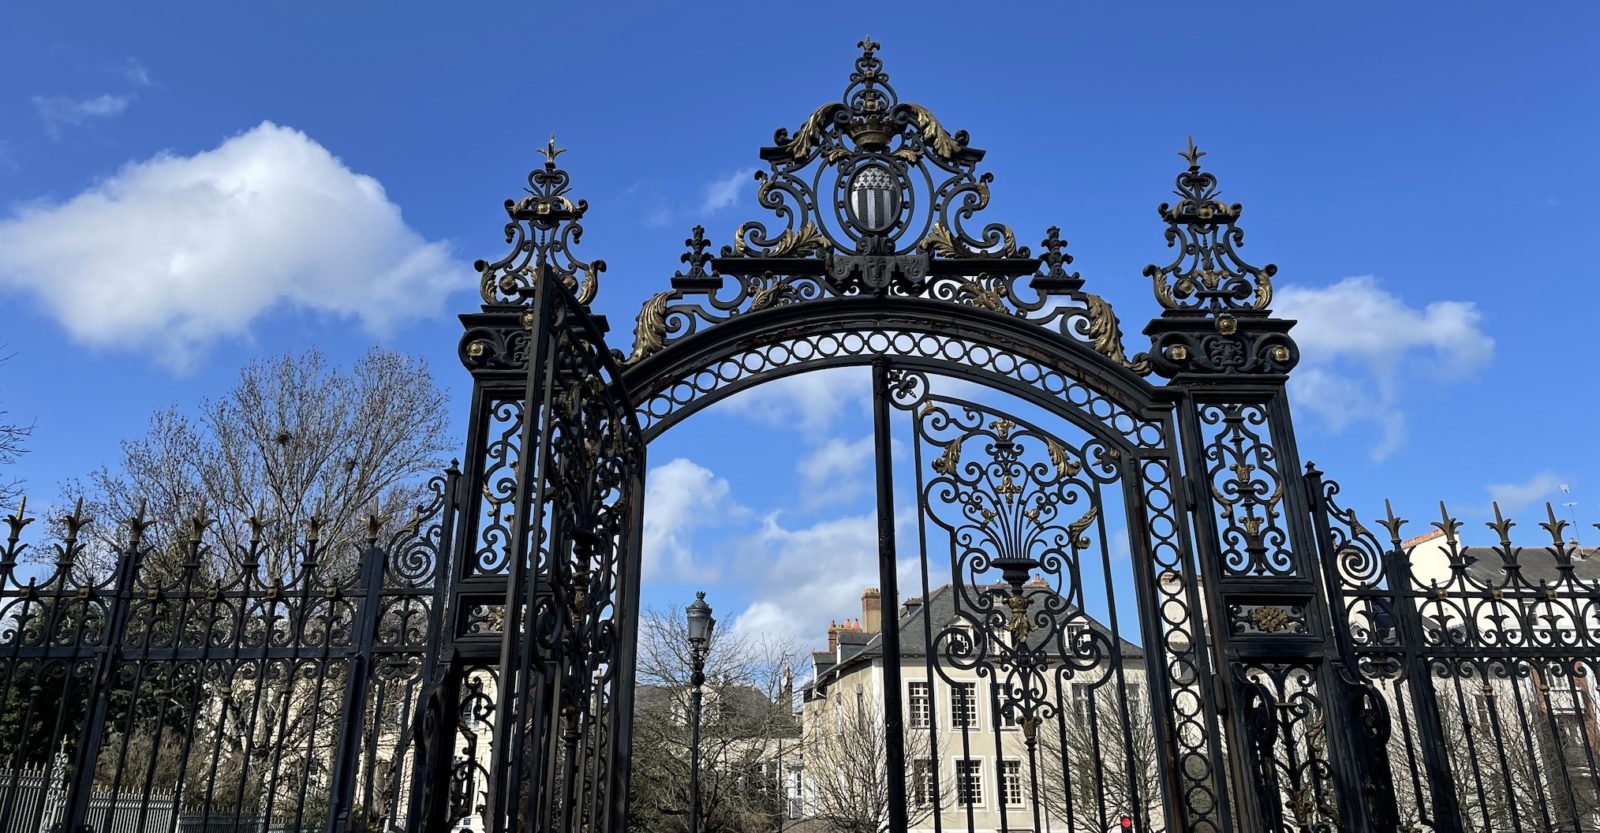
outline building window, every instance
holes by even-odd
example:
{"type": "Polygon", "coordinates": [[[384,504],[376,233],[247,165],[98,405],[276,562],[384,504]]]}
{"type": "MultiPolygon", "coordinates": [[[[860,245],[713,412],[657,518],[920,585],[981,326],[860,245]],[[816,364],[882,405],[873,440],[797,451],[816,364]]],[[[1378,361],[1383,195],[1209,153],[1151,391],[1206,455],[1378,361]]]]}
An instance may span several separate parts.
{"type": "Polygon", "coordinates": [[[1138,683],[1124,683],[1122,687],[1124,700],[1127,704],[1130,719],[1137,722],[1141,719],[1142,704],[1141,687],[1138,683]]]}
{"type": "Polygon", "coordinates": [[[1080,723],[1086,725],[1090,723],[1094,716],[1092,687],[1088,684],[1080,683],[1075,683],[1071,685],[1072,706],[1076,717],[1080,723]]]}
{"type": "Polygon", "coordinates": [[[910,682],[909,687],[909,708],[910,726],[914,728],[926,728],[930,725],[931,711],[930,684],[926,682],[910,682]]]}
{"type": "Polygon", "coordinates": [[[1002,761],[1002,771],[1003,781],[1002,785],[1004,802],[1008,805],[1015,806],[1023,805],[1023,779],[1020,761],[1012,760],[1002,761]]]}
{"type": "Polygon", "coordinates": [[[975,683],[953,683],[951,691],[952,725],[957,728],[975,728],[979,725],[977,721],[978,711],[975,683]]]}
{"type": "Polygon", "coordinates": [[[962,806],[979,805],[983,803],[981,769],[981,762],[969,759],[963,759],[955,761],[956,773],[957,801],[962,806]]]}
{"type": "Polygon", "coordinates": [[[994,716],[996,725],[1005,729],[1014,729],[1018,728],[1017,715],[1017,704],[1002,693],[997,685],[994,700],[994,716]]]}
{"type": "Polygon", "coordinates": [[[934,764],[931,759],[915,759],[913,763],[912,771],[913,779],[913,801],[917,807],[927,807],[933,805],[935,790],[935,773],[934,764]]]}

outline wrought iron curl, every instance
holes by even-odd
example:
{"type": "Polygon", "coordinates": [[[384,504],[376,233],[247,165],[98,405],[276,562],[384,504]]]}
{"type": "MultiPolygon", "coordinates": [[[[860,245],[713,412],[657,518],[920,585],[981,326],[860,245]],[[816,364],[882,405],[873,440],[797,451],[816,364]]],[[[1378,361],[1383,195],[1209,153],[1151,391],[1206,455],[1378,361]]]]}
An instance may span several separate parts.
{"type": "Polygon", "coordinates": [[[497,261],[477,260],[473,266],[480,275],[480,293],[485,304],[528,304],[541,280],[558,280],[570,290],[581,305],[593,302],[598,290],[598,277],[605,269],[604,260],[583,261],[574,254],[583,232],[580,222],[589,207],[586,200],[573,200],[569,197],[570,175],[556,165],[556,157],[566,149],[556,148],[554,134],[541,152],[545,157],[544,166],[531,171],[528,176],[527,195],[519,200],[506,199],[505,207],[509,220],[505,227],[505,239],[512,249],[497,261]]]}

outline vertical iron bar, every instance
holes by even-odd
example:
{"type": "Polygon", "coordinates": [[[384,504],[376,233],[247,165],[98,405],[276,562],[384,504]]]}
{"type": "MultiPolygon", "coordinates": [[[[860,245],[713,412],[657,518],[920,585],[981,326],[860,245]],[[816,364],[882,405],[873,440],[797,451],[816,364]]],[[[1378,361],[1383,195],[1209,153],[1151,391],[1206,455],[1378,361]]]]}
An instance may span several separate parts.
{"type": "MultiPolygon", "coordinates": [[[[536,283],[529,338],[528,362],[523,399],[516,474],[515,520],[509,545],[496,711],[488,783],[490,816],[488,833],[501,833],[514,823],[516,795],[522,779],[523,755],[514,753],[513,746],[520,746],[524,709],[517,709],[518,702],[527,707],[529,680],[519,678],[518,670],[532,634],[524,632],[523,590],[536,584],[538,547],[528,548],[528,535],[541,527],[530,522],[530,515],[540,510],[530,482],[536,471],[542,479],[545,432],[535,430],[536,419],[542,427],[549,419],[542,406],[547,400],[551,373],[547,328],[550,316],[550,293],[547,281],[536,283]]],[[[533,614],[534,593],[526,593],[527,615],[533,614]]]]}
{"type": "MultiPolygon", "coordinates": [[[[70,833],[78,833],[86,823],[99,749],[103,736],[110,702],[109,689],[115,677],[119,662],[135,573],[141,560],[138,555],[137,543],[132,543],[119,556],[113,593],[107,613],[107,629],[102,646],[97,652],[95,673],[89,688],[86,701],[91,707],[85,723],[85,736],[77,751],[74,771],[66,803],[67,811],[60,830],[70,833]]],[[[88,604],[84,604],[84,615],[86,619],[88,604]]]]}
{"type": "MultiPolygon", "coordinates": [[[[892,470],[892,442],[889,417],[888,360],[880,358],[873,362],[873,414],[877,493],[876,507],[879,550],[879,567],[881,591],[897,612],[899,604],[895,539],[892,470]]],[[[907,799],[905,785],[905,761],[898,614],[882,617],[882,640],[884,659],[884,717],[885,723],[889,833],[905,833],[908,826],[907,799]]]]}
{"type": "Polygon", "coordinates": [[[350,659],[341,711],[344,717],[334,752],[333,778],[328,791],[329,812],[328,833],[341,833],[349,829],[354,792],[360,759],[362,733],[367,691],[381,610],[383,551],[374,543],[364,552],[363,575],[364,592],[355,631],[356,647],[350,659]]]}
{"type": "MultiPolygon", "coordinates": [[[[417,740],[407,798],[406,829],[411,830],[430,830],[442,825],[442,819],[423,819],[422,815],[443,807],[442,799],[429,806],[422,800],[439,785],[441,771],[447,786],[451,752],[456,735],[455,721],[459,716],[459,704],[447,711],[430,709],[438,664],[443,661],[448,675],[458,672],[442,641],[448,588],[453,584],[450,559],[454,546],[454,526],[462,474],[455,460],[446,470],[439,540],[434,567],[432,594],[427,627],[427,646],[419,674],[419,699],[412,717],[412,733],[417,740]],[[430,713],[437,720],[446,720],[437,733],[448,739],[436,749],[423,748],[428,741],[424,734],[430,713]]],[[[441,678],[437,684],[444,687],[445,681],[441,678]]],[[[445,792],[433,793],[442,798],[445,792]]],[[[424,534],[419,526],[418,535],[424,534]]]]}
{"type": "Polygon", "coordinates": [[[631,779],[631,758],[637,652],[637,632],[642,536],[645,502],[644,475],[647,464],[647,451],[641,442],[634,450],[636,468],[627,481],[632,504],[626,536],[621,545],[623,549],[616,566],[621,593],[616,605],[620,644],[612,685],[610,734],[613,746],[606,796],[610,803],[605,833],[619,833],[626,829],[626,817],[631,779]]]}
{"type": "MultiPolygon", "coordinates": [[[[1403,653],[1403,674],[1409,687],[1417,733],[1429,782],[1433,822],[1438,833],[1463,833],[1463,821],[1457,792],[1445,743],[1446,737],[1428,658],[1422,652],[1427,643],[1421,614],[1415,602],[1408,552],[1403,549],[1399,525],[1390,526],[1391,544],[1384,556],[1383,571],[1391,592],[1403,653]]],[[[1462,716],[1470,744],[1470,719],[1463,702],[1462,716]]]]}

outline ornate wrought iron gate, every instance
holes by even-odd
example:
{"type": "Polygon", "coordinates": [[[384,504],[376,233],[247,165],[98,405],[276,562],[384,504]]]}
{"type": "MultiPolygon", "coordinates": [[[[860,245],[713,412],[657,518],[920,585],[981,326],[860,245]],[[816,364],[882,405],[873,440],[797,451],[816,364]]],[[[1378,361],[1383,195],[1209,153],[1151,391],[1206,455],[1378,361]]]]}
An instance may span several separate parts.
{"type": "Polygon", "coordinates": [[[1033,253],[1007,225],[973,220],[991,198],[981,150],[890,87],[875,43],[864,41],[845,93],[763,148],[757,200],[783,227],[748,221],[718,253],[698,226],[669,285],[643,303],[628,354],[607,348],[607,323],[590,309],[605,264],[576,256],[586,202],[570,198],[553,139],[522,200],[507,201],[509,255],[479,266],[483,309],[465,316],[459,357],[475,380],[464,461],[432,484],[433,500],[404,525],[374,517],[364,539],[332,546],[268,519],[250,519],[243,544],[198,516],[181,540],[153,547],[136,517],[97,572],[81,512],[61,520],[62,538],[39,560],[24,507],[12,513],[0,568],[0,829],[85,831],[342,830],[626,831],[645,444],[710,403],[790,374],[855,364],[872,370],[878,485],[880,591],[890,600],[880,628],[818,670],[804,709],[849,708],[852,663],[866,656],[883,677],[873,716],[883,742],[883,829],[1223,831],[1600,830],[1600,732],[1589,671],[1600,655],[1600,578],[1551,516],[1552,546],[1527,557],[1501,521],[1491,550],[1464,547],[1448,514],[1433,538],[1404,540],[1392,514],[1387,545],[1336,502],[1337,487],[1300,463],[1283,385],[1299,357],[1287,322],[1270,314],[1273,268],[1241,260],[1240,205],[1223,202],[1192,141],[1161,219],[1173,260],[1145,269],[1162,312],[1145,329],[1151,348],[1130,357],[1111,305],[1086,289],[1054,227],[1033,253]],[[917,495],[916,542],[896,540],[895,478],[917,495]]]}

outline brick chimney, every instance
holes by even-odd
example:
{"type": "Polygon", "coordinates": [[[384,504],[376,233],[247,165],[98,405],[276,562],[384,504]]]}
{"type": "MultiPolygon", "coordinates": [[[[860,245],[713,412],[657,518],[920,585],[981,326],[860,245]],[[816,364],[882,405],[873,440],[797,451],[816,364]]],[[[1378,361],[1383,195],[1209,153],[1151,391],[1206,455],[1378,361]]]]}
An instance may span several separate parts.
{"type": "Polygon", "coordinates": [[[881,620],[882,600],[880,591],[876,588],[867,588],[862,595],[861,600],[862,613],[861,622],[861,629],[868,634],[878,633],[881,628],[881,620]]]}
{"type": "Polygon", "coordinates": [[[837,621],[831,621],[828,630],[828,652],[832,653],[837,650],[838,642],[838,636],[841,629],[837,621]]]}

